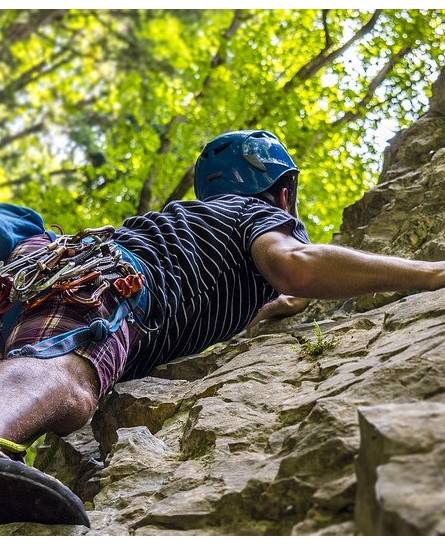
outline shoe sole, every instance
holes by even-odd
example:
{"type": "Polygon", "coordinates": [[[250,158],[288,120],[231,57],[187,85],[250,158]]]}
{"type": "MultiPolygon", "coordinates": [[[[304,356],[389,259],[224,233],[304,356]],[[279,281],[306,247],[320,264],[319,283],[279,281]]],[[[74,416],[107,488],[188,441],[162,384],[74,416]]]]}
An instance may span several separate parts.
{"type": "Polygon", "coordinates": [[[71,490],[56,479],[34,468],[27,466],[23,463],[0,457],[0,523],[25,522],[34,522],[46,524],[65,524],[91,526],[82,502],[71,490]]]}

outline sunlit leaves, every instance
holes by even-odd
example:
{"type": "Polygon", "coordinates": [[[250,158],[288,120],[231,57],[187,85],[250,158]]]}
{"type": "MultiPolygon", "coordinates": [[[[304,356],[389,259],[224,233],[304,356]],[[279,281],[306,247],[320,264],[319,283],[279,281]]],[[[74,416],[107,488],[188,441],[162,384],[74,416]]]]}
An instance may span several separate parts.
{"type": "MultiPolygon", "coordinates": [[[[314,241],[327,241],[340,224],[342,210],[377,180],[382,140],[426,110],[430,85],[444,56],[444,10],[384,10],[374,28],[333,61],[322,65],[308,78],[301,78],[301,70],[320,54],[334,50],[351,38],[372,17],[372,11],[350,10],[325,10],[325,27],[321,10],[122,10],[0,10],[0,34],[3,47],[0,53],[0,178],[0,198],[11,198],[41,210],[49,222],[58,222],[70,230],[89,224],[120,223],[124,217],[136,213],[144,180],[150,180],[151,206],[159,209],[193,163],[206,140],[223,131],[256,125],[274,131],[285,141],[301,169],[300,212],[314,241]],[[367,98],[371,82],[390,59],[408,43],[411,47],[367,98]],[[2,139],[41,123],[42,128],[1,147],[2,139]]],[[[193,192],[185,188],[185,196],[193,196],[193,192]]]]}

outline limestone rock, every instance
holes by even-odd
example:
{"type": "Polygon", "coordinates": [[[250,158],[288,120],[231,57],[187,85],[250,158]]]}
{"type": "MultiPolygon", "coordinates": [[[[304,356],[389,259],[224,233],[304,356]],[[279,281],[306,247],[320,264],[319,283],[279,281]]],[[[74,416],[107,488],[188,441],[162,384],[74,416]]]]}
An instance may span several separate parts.
{"type": "Polygon", "coordinates": [[[432,95],[430,101],[430,111],[435,114],[444,115],[445,113],[445,70],[442,69],[437,79],[432,86],[432,95]]]}
{"type": "Polygon", "coordinates": [[[162,426],[163,422],[173,415],[180,404],[184,393],[188,389],[184,381],[173,381],[159,378],[149,377],[145,379],[117,384],[112,393],[108,395],[97,411],[92,422],[94,434],[99,441],[102,458],[106,456],[117,439],[117,429],[142,425],[147,427],[155,434],[162,426]]]}
{"type": "Polygon", "coordinates": [[[419,402],[417,403],[379,405],[360,410],[361,443],[357,465],[358,484],[356,508],[356,520],[359,530],[366,534],[391,535],[443,535],[445,529],[445,403],[419,402]]]}
{"type": "Polygon", "coordinates": [[[46,434],[45,443],[38,448],[36,459],[34,463],[35,467],[59,479],[69,487],[85,502],[90,502],[99,490],[98,476],[103,466],[100,456],[99,445],[94,439],[91,427],[88,423],[85,427],[65,437],[59,437],[52,433],[46,434]]]}
{"type": "Polygon", "coordinates": [[[87,534],[88,530],[85,526],[57,525],[45,525],[34,523],[13,523],[7,524],[0,525],[0,536],[4,536],[13,537],[27,535],[47,537],[48,536],[81,536],[87,534]]]}

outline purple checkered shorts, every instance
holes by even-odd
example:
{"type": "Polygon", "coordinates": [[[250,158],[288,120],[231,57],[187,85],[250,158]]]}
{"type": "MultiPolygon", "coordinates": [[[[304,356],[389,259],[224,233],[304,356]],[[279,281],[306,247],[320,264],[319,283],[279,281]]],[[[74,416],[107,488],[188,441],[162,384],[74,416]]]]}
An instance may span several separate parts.
{"type": "MultiPolygon", "coordinates": [[[[106,292],[102,298],[100,306],[96,307],[88,307],[65,302],[61,295],[54,296],[35,309],[23,311],[15,323],[6,341],[5,353],[13,349],[19,348],[27,344],[34,344],[40,341],[82,326],[89,325],[95,318],[100,317],[108,318],[112,313],[116,305],[116,301],[110,293],[106,292]]],[[[101,400],[123,374],[127,362],[132,359],[131,355],[140,337],[138,328],[124,320],[120,328],[105,340],[100,342],[93,341],[73,351],[86,359],[95,367],[100,383],[100,398],[101,400]]],[[[18,245],[12,253],[9,260],[33,251],[39,247],[49,243],[48,235],[39,235],[27,239],[18,245]]]]}

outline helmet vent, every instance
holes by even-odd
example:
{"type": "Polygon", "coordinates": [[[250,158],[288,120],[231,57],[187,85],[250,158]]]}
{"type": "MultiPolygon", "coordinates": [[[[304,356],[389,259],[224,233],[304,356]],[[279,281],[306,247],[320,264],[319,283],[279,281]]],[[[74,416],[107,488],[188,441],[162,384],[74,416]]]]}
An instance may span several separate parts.
{"type": "Polygon", "coordinates": [[[227,148],[231,145],[231,142],[225,142],[214,149],[214,155],[217,155],[227,148]]]}
{"type": "Polygon", "coordinates": [[[218,178],[220,178],[223,176],[223,172],[222,171],[218,171],[216,172],[211,174],[207,176],[207,181],[210,182],[218,178]]]}
{"type": "Polygon", "coordinates": [[[244,157],[250,164],[259,170],[263,172],[267,172],[267,168],[257,156],[253,154],[248,154],[244,155],[244,157]]]}

